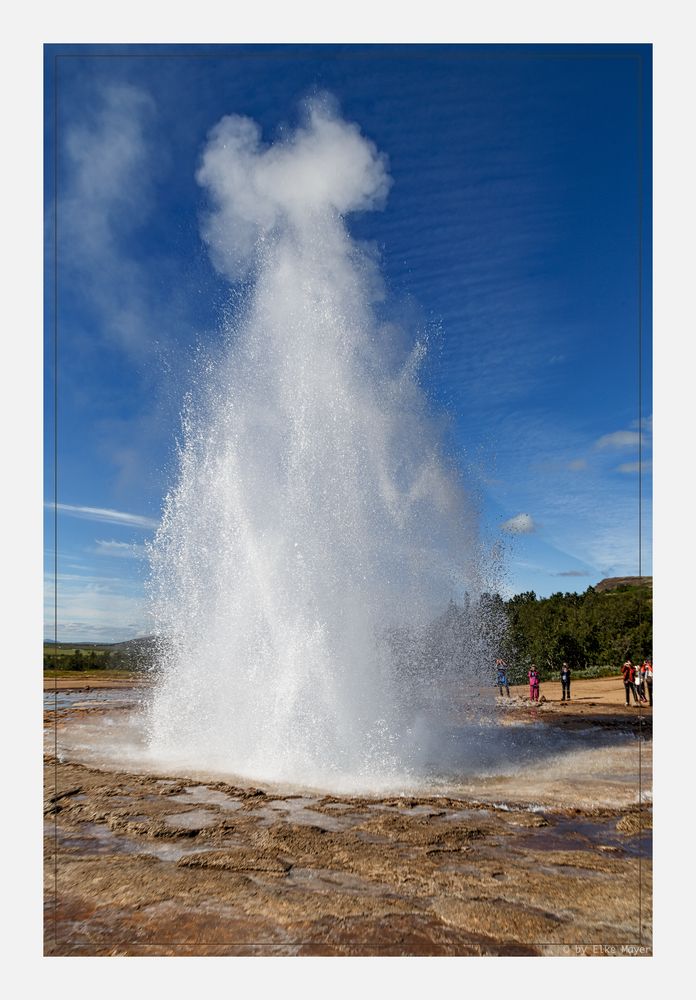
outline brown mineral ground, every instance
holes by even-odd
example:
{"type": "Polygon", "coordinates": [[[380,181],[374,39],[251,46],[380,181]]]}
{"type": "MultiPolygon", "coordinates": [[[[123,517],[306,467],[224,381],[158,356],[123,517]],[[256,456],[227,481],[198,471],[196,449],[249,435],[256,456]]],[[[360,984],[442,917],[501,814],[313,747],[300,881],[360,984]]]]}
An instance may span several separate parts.
{"type": "MultiPolygon", "coordinates": [[[[650,709],[625,707],[620,679],[574,682],[572,704],[562,704],[553,684],[541,685],[547,701],[536,707],[517,696],[498,703],[500,720],[530,734],[535,726],[570,739],[582,725],[582,754],[588,754],[588,730],[596,734],[606,773],[597,770],[584,786],[577,773],[545,774],[542,767],[512,777],[463,780],[456,794],[370,797],[294,793],[166,774],[145,774],[51,755],[55,716],[47,710],[45,952],[51,955],[469,955],[651,954],[651,906],[650,709]],[[621,734],[621,743],[602,743],[605,734],[621,734]]],[[[79,716],[119,710],[75,701],[58,708],[59,729],[79,716]]]]}
{"type": "MultiPolygon", "coordinates": [[[[622,676],[611,676],[584,680],[571,680],[571,700],[569,705],[566,701],[565,707],[576,706],[582,711],[582,706],[595,705],[625,705],[625,691],[622,676]]],[[[562,704],[562,687],[559,681],[543,681],[540,685],[540,696],[562,704]]],[[[529,692],[528,685],[520,685],[509,688],[512,696],[527,697],[529,692]]]]}
{"type": "Polygon", "coordinates": [[[147,686],[147,681],[144,677],[128,672],[116,674],[105,671],[89,671],[71,676],[49,677],[44,678],[44,691],[47,693],[54,690],[62,691],[66,690],[81,691],[87,691],[97,689],[112,689],[116,688],[131,689],[138,686],[147,686]]]}

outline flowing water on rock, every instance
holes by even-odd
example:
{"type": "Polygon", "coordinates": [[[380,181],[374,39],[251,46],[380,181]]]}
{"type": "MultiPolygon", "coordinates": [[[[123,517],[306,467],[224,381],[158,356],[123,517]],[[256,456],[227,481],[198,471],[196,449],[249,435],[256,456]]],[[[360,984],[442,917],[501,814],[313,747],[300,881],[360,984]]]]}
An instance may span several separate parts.
{"type": "MultiPolygon", "coordinates": [[[[340,794],[446,796],[508,808],[545,812],[551,809],[625,808],[640,803],[648,806],[652,800],[651,741],[639,740],[632,732],[595,726],[568,729],[543,722],[500,723],[495,720],[495,705],[489,719],[482,707],[481,718],[463,717],[459,725],[434,724],[430,742],[422,737],[417,765],[397,773],[376,775],[373,781],[335,781],[340,794]]],[[[148,743],[147,708],[137,707],[143,691],[133,691],[132,709],[96,707],[92,710],[75,710],[59,720],[57,735],[50,725],[46,731],[46,752],[56,752],[60,761],[77,761],[106,770],[122,770],[132,774],[166,774],[196,782],[221,780],[238,785],[249,784],[249,775],[235,770],[230,760],[199,757],[184,747],[178,755],[172,751],[166,761],[154,756],[148,743]]],[[[255,780],[269,795],[297,793],[313,796],[329,787],[325,773],[255,780]]],[[[178,801],[205,806],[215,801],[216,792],[200,797],[190,791],[178,801]]]]}

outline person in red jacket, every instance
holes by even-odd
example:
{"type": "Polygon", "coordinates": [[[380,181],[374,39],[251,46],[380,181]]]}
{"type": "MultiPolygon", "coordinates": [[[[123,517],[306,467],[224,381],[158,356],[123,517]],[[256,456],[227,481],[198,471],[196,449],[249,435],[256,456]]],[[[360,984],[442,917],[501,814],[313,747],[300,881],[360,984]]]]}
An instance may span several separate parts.
{"type": "Polygon", "coordinates": [[[539,701],[539,675],[534,664],[532,664],[530,670],[528,671],[528,675],[530,687],[530,701],[539,701]]]}
{"type": "Polygon", "coordinates": [[[625,690],[626,705],[630,704],[629,693],[632,692],[634,701],[637,705],[638,701],[638,696],[635,684],[635,677],[636,671],[629,658],[622,666],[621,671],[623,678],[625,690]]]}

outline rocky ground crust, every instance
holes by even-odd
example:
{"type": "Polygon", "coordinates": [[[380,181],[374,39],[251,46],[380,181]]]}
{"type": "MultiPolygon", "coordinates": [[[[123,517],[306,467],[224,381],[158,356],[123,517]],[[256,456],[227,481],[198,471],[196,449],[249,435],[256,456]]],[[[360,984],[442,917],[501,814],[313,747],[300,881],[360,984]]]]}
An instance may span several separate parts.
{"type": "MultiPolygon", "coordinates": [[[[103,770],[58,760],[49,754],[45,762],[46,879],[45,950],[48,955],[473,955],[651,954],[651,811],[647,808],[530,811],[522,806],[438,797],[373,798],[275,794],[272,790],[103,770]]],[[[549,701],[532,710],[519,698],[505,708],[535,724],[612,726],[626,728],[641,740],[650,738],[650,712],[589,701],[572,710],[549,701]]]]}

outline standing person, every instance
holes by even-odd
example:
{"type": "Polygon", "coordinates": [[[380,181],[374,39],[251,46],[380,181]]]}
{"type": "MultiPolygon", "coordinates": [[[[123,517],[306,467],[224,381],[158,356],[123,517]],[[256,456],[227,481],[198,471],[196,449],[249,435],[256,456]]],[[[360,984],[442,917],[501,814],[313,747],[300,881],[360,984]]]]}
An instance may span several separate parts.
{"type": "Polygon", "coordinates": [[[570,700],[570,690],[571,672],[568,664],[564,662],[561,669],[562,697],[562,701],[570,700]]]}
{"type": "Polygon", "coordinates": [[[528,675],[530,687],[530,700],[538,702],[539,698],[539,675],[537,671],[536,666],[532,663],[531,668],[528,672],[528,675]]]}
{"type": "Polygon", "coordinates": [[[637,705],[638,701],[638,697],[635,684],[635,668],[629,659],[624,664],[621,669],[625,689],[626,705],[629,705],[629,693],[632,692],[634,701],[637,705]]]}
{"type": "Polygon", "coordinates": [[[642,670],[641,664],[636,664],[634,668],[635,670],[635,683],[636,691],[638,695],[640,702],[644,700],[642,691],[641,687],[642,683],[641,669],[642,670]]]}
{"type": "Polygon", "coordinates": [[[653,702],[653,696],[652,692],[653,688],[653,668],[651,659],[646,659],[643,665],[645,672],[645,678],[648,692],[649,704],[652,708],[653,702]]]}
{"type": "Polygon", "coordinates": [[[502,697],[504,688],[508,697],[510,697],[509,684],[507,676],[507,665],[503,659],[496,660],[497,672],[497,684],[500,696],[502,697]]]}

